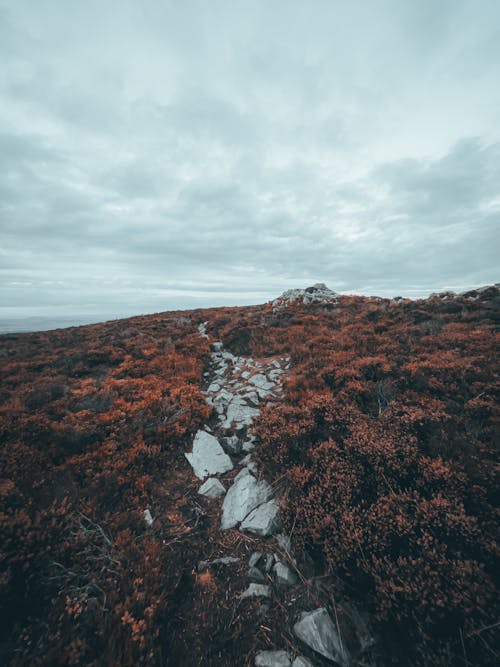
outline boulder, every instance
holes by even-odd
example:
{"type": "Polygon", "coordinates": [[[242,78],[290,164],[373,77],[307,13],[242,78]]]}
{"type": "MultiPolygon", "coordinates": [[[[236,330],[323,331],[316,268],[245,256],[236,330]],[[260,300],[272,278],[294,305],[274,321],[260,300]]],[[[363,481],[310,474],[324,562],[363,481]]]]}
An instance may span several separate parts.
{"type": "Polygon", "coordinates": [[[291,661],[288,653],[283,650],[279,650],[275,651],[260,651],[255,658],[255,667],[290,667],[291,661]]]}
{"type": "Polygon", "coordinates": [[[248,468],[243,468],[241,472],[237,475],[232,486],[231,485],[223,501],[221,527],[224,530],[234,527],[245,519],[250,512],[270,499],[272,495],[272,487],[264,480],[257,481],[255,477],[249,472],[248,468]]]}
{"type": "Polygon", "coordinates": [[[275,533],[280,529],[279,510],[275,501],[272,499],[257,507],[251,512],[241,524],[240,529],[243,532],[247,532],[262,537],[266,537],[275,533]]]}
{"type": "Polygon", "coordinates": [[[206,497],[213,499],[220,497],[226,493],[226,490],[222,483],[216,477],[211,477],[202,484],[198,490],[198,494],[204,495],[206,497]]]}
{"type": "Polygon", "coordinates": [[[205,479],[205,477],[212,475],[221,474],[232,469],[233,465],[230,458],[224,451],[217,439],[213,435],[201,430],[196,433],[194,440],[192,452],[184,454],[192,467],[195,475],[200,479],[205,479]]]}
{"type": "Polygon", "coordinates": [[[310,612],[303,612],[293,627],[293,631],[296,637],[303,642],[314,651],[324,657],[337,663],[343,667],[347,667],[350,663],[350,657],[340,638],[337,629],[328,612],[325,608],[320,608],[310,612]]]}
{"type": "Polygon", "coordinates": [[[251,597],[271,597],[271,590],[270,586],[258,583],[250,583],[247,589],[240,595],[240,599],[243,599],[251,597]]]}

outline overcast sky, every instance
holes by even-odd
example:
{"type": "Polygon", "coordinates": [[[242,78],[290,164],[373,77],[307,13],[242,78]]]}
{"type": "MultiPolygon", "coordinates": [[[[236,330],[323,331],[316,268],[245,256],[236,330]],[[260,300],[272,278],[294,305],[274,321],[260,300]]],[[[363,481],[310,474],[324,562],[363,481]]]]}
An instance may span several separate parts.
{"type": "Polygon", "coordinates": [[[212,305],[260,303],[287,289],[321,281],[340,292],[415,296],[446,288],[458,290],[500,280],[500,2],[496,0],[264,0],[105,0],[0,0],[0,317],[86,315],[103,317],[212,305]]]}

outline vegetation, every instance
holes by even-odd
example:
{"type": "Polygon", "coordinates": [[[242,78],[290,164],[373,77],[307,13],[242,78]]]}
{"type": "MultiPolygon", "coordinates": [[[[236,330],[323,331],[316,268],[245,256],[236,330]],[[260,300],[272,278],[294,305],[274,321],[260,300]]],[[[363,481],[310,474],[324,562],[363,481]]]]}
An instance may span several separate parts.
{"type": "MultiPolygon", "coordinates": [[[[199,580],[198,615],[190,620],[193,645],[180,654],[179,609],[204,537],[196,511],[196,490],[183,455],[194,433],[210,416],[201,391],[203,372],[209,361],[209,343],[197,334],[197,324],[208,319],[208,332],[235,353],[260,357],[285,354],[293,359],[282,403],[265,408],[257,425],[259,459],[285,496],[284,515],[295,542],[335,581],[336,590],[369,611],[385,653],[385,662],[403,665],[498,665],[498,489],[495,442],[498,431],[498,288],[456,297],[442,295],[419,301],[342,297],[335,306],[293,304],[276,313],[271,306],[171,313],[46,333],[3,336],[0,341],[2,359],[0,493],[0,598],[1,612],[0,663],[15,665],[126,665],[199,664],[197,651],[214,637],[214,628],[201,613],[208,608],[216,624],[221,612],[215,582],[199,580]],[[146,526],[142,512],[148,507],[155,518],[152,529],[146,526]]],[[[242,652],[218,647],[220,665],[233,665],[242,652]]],[[[231,617],[231,643],[238,643],[238,626],[231,617]]]]}

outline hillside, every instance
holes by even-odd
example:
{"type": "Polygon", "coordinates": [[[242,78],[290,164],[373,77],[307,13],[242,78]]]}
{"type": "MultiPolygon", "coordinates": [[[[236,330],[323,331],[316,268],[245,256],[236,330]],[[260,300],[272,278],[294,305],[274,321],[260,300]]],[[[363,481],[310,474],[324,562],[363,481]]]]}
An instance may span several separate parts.
{"type": "Polygon", "coordinates": [[[1,336],[0,469],[0,665],[232,666],[331,665],[332,652],[337,663],[359,665],[497,665],[499,660],[498,609],[498,356],[500,289],[495,286],[458,295],[447,293],[420,300],[335,295],[321,285],[257,306],[170,312],[56,331],[1,336]],[[302,614],[323,608],[332,625],[323,653],[302,638],[296,624],[302,614]],[[211,481],[209,498],[197,492],[208,471],[224,486],[211,481]],[[251,583],[268,589],[249,588],[259,595],[240,598],[251,583]],[[255,511],[267,505],[266,527],[255,511]],[[212,453],[199,463],[196,446],[212,453]],[[252,492],[260,499],[248,505],[252,492]]]}

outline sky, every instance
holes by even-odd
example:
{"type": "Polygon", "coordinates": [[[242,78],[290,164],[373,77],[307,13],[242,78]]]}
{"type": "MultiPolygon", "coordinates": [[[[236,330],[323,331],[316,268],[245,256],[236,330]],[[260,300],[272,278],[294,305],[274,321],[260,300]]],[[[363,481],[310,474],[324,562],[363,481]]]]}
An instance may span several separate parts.
{"type": "Polygon", "coordinates": [[[496,0],[247,0],[105,0],[0,0],[0,319],[32,317],[104,319],[173,309],[266,302],[286,289],[324,282],[337,292],[416,297],[445,289],[462,290],[499,281],[500,231],[500,3],[496,0]]]}

